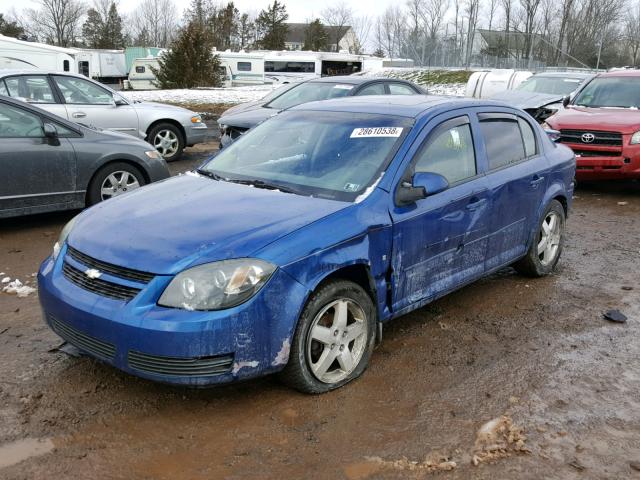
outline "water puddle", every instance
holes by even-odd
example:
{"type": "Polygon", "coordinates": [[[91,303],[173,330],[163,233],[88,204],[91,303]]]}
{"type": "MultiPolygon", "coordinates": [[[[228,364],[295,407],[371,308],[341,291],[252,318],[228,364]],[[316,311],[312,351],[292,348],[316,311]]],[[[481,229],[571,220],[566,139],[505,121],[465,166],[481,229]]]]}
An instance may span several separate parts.
{"type": "Polygon", "coordinates": [[[53,450],[55,444],[49,439],[42,439],[28,438],[9,443],[0,446],[0,469],[16,464],[27,459],[45,454],[53,450]]]}

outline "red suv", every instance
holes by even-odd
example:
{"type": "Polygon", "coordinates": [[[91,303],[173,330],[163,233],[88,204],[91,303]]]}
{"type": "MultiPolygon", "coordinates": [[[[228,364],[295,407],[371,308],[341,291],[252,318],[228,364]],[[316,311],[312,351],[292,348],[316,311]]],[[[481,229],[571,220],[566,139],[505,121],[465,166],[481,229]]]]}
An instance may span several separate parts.
{"type": "Polygon", "coordinates": [[[595,77],[578,92],[568,107],[545,121],[547,127],[560,131],[560,142],[566,144],[574,151],[577,161],[577,180],[605,180],[629,178],[640,178],[640,70],[624,70],[605,73],[595,77]]]}

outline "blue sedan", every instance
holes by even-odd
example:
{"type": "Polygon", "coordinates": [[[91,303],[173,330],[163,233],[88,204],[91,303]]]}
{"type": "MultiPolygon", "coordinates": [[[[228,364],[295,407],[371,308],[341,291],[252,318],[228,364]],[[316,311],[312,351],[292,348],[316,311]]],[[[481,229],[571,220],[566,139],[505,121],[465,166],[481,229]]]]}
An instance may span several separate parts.
{"type": "Polygon", "coordinates": [[[127,372],[161,382],[197,386],[235,381],[277,372],[287,384],[304,392],[318,393],[337,388],[363,374],[385,323],[510,264],[525,275],[542,276],[554,270],[562,251],[566,219],[572,200],[575,159],[569,148],[553,143],[527,113],[495,102],[420,96],[373,96],[308,103],[289,110],[261,124],[192,173],[153,184],[95,206],[76,217],[66,227],[39,272],[40,298],[47,323],[57,334],[86,353],[127,372]]]}

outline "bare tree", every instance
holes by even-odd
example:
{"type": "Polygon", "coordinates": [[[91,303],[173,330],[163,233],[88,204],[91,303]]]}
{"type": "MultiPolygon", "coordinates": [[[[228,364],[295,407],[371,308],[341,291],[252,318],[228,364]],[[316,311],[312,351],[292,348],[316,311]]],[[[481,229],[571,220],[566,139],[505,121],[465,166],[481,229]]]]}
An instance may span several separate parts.
{"type": "Polygon", "coordinates": [[[333,31],[329,38],[329,44],[335,44],[337,52],[339,49],[339,43],[348,31],[353,19],[353,11],[347,4],[340,0],[339,2],[325,8],[321,13],[321,18],[326,26],[333,27],[333,31]]]}
{"type": "Polygon", "coordinates": [[[38,8],[25,10],[29,23],[29,31],[34,34],[42,41],[64,47],[74,46],[80,34],[81,23],[85,10],[85,5],[78,0],[37,0],[38,8]]]}
{"type": "Polygon", "coordinates": [[[404,34],[404,30],[405,16],[400,7],[392,5],[388,7],[380,17],[378,17],[376,24],[376,40],[379,48],[383,50],[385,54],[392,58],[400,53],[402,41],[404,34]]]}
{"type": "Polygon", "coordinates": [[[624,36],[631,62],[634,67],[638,66],[640,58],[640,1],[629,11],[629,15],[626,20],[624,28],[624,36]]]}
{"type": "Polygon", "coordinates": [[[465,7],[465,12],[467,19],[466,50],[465,48],[465,63],[468,67],[470,63],[472,50],[478,18],[480,5],[478,0],[467,0],[465,7]]]}
{"type": "Polygon", "coordinates": [[[132,15],[130,19],[130,25],[134,39],[144,37],[150,44],[146,46],[168,47],[174,37],[177,30],[177,21],[178,17],[176,7],[172,0],[143,0],[132,15]]]}

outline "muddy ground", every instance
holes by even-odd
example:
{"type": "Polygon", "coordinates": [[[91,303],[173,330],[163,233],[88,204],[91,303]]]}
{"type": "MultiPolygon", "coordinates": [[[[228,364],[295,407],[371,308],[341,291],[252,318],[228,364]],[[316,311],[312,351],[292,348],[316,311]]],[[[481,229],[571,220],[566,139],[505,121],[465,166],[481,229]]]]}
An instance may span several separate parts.
{"type": "MultiPolygon", "coordinates": [[[[0,479],[88,479],[349,478],[422,478],[434,475],[450,479],[617,479],[640,478],[640,221],[640,184],[626,184],[613,187],[579,187],[568,226],[568,242],[556,274],[542,279],[524,279],[508,268],[388,325],[365,376],[345,388],[320,396],[303,395],[282,387],[274,377],[205,391],[174,388],[134,378],[88,358],[74,358],[55,349],[62,343],[41,321],[37,292],[23,299],[0,293],[0,479]],[[476,433],[483,423],[506,414],[527,438],[516,450],[496,451],[477,466],[472,463],[476,433]],[[601,313],[616,307],[630,318],[626,324],[605,321],[601,313]],[[443,472],[421,463],[427,458],[435,462],[450,460],[443,472]]],[[[0,273],[31,282],[41,260],[48,255],[61,227],[75,212],[0,221],[0,273]]],[[[188,169],[205,158],[210,145],[189,150],[184,160],[170,165],[174,173],[188,169]]]]}

